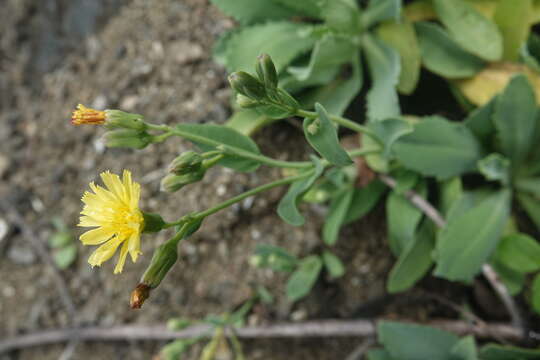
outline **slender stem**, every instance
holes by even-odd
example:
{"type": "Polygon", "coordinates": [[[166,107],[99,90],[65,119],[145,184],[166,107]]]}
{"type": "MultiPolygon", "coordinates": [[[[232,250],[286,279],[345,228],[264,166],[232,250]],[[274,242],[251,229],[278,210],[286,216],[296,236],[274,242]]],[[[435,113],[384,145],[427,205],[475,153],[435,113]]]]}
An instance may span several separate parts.
{"type": "Polygon", "coordinates": [[[309,171],[300,175],[289,177],[277,180],[273,182],[265,184],[243,193],[239,195],[229,199],[213,207],[204,211],[193,215],[195,218],[202,219],[217,212],[234,204],[243,200],[248,197],[252,196],[264,191],[280,186],[292,183],[293,182],[302,179],[311,175],[313,171],[309,171]]]}
{"type": "MultiPolygon", "coordinates": [[[[524,331],[524,324],[519,310],[514,300],[510,294],[506,286],[500,281],[499,277],[493,268],[488,264],[484,264],[482,267],[482,272],[505,306],[512,320],[513,326],[524,331]]],[[[435,223],[438,227],[443,228],[447,224],[445,220],[436,208],[414,191],[410,190],[404,194],[407,199],[435,223]]],[[[396,188],[396,180],[389,176],[381,174],[379,177],[383,183],[392,188],[396,188]]]]}
{"type": "MultiPolygon", "coordinates": [[[[374,136],[373,132],[367,127],[359,124],[343,117],[329,114],[329,119],[342,126],[358,132],[374,136]]],[[[298,110],[297,115],[301,117],[315,118],[319,115],[315,112],[302,110],[298,110]]]]}

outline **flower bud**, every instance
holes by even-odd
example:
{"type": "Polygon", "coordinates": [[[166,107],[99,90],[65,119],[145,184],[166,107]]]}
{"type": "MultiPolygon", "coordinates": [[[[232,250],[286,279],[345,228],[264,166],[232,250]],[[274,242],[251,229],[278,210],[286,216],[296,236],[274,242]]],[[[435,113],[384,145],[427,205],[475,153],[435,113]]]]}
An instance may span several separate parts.
{"type": "Polygon", "coordinates": [[[201,167],[203,159],[201,155],[193,151],[188,151],[183,153],[174,159],[171,163],[169,167],[168,171],[177,175],[182,175],[187,174],[193,172],[199,171],[201,167]]]}
{"type": "Polygon", "coordinates": [[[133,309],[140,309],[145,301],[149,296],[151,288],[147,285],[143,284],[138,284],[134,290],[132,291],[130,299],[130,307],[133,309]]]}
{"type": "Polygon", "coordinates": [[[266,98],[266,93],[264,85],[251,75],[243,71],[239,71],[231,74],[228,78],[230,84],[233,89],[240,94],[244,95],[254,100],[262,100],[266,98]]]}
{"type": "Polygon", "coordinates": [[[140,283],[147,286],[152,289],[157,287],[171,268],[176,262],[178,258],[177,247],[176,243],[166,242],[157,248],[154,253],[151,262],[142,277],[140,283]]]}
{"type": "Polygon", "coordinates": [[[242,108],[252,108],[260,106],[261,104],[260,102],[253,100],[244,95],[240,94],[238,94],[236,98],[236,101],[238,105],[242,108]]]}
{"type": "Polygon", "coordinates": [[[268,54],[262,54],[258,56],[256,66],[256,71],[260,80],[267,88],[274,89],[278,86],[278,75],[274,64],[271,58],[268,54]]]}
{"type": "Polygon", "coordinates": [[[167,192],[174,192],[180,189],[184,186],[193,183],[197,182],[203,179],[205,172],[205,170],[201,168],[200,170],[182,175],[170,174],[164,177],[161,182],[161,190],[167,192]]]}
{"type": "Polygon", "coordinates": [[[143,217],[144,221],[143,225],[144,224],[142,232],[145,233],[150,233],[157,232],[161,231],[166,223],[160,215],[156,213],[150,213],[142,212],[143,217]]]}
{"type": "Polygon", "coordinates": [[[105,124],[107,128],[112,129],[122,128],[143,131],[147,129],[146,123],[144,123],[142,115],[130,113],[118,110],[105,110],[106,118],[105,124]]]}
{"type": "Polygon", "coordinates": [[[130,148],[141,149],[145,147],[152,142],[152,137],[148,133],[130,129],[122,129],[120,130],[114,130],[107,132],[104,136],[107,147],[117,148],[130,148]]]}

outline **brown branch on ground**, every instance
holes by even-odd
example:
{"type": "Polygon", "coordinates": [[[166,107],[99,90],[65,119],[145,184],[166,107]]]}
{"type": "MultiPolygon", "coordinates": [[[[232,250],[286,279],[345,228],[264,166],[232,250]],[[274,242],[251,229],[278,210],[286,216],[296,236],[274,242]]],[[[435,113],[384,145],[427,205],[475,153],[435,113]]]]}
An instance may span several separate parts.
{"type": "MultiPolygon", "coordinates": [[[[505,306],[512,320],[512,324],[519,329],[525,334],[525,325],[517,305],[504,284],[500,280],[494,269],[488,264],[484,264],[482,268],[482,273],[495,291],[505,306]]],[[[414,205],[419,209],[439,227],[443,228],[446,224],[446,222],[437,209],[416,192],[412,190],[408,190],[403,195],[414,205]]],[[[379,179],[388,186],[393,189],[397,186],[397,181],[388,175],[380,174],[379,179]]]]}
{"type": "MultiPolygon", "coordinates": [[[[200,324],[178,331],[168,330],[165,325],[159,326],[127,325],[108,328],[104,327],[93,327],[71,328],[37,332],[8,339],[0,342],[0,354],[15,350],[69,341],[75,338],[79,341],[99,341],[103,342],[114,341],[152,340],[159,341],[200,337],[212,337],[213,325],[200,324]]],[[[355,320],[327,320],[311,321],[300,323],[287,323],[256,327],[244,327],[235,329],[235,334],[238,338],[249,339],[269,339],[328,337],[374,337],[376,333],[376,322],[371,320],[363,319],[355,320]]],[[[521,331],[512,326],[498,323],[492,323],[479,326],[462,321],[437,321],[425,324],[461,335],[473,335],[479,338],[491,338],[495,336],[513,341],[521,339],[521,331]]]]}

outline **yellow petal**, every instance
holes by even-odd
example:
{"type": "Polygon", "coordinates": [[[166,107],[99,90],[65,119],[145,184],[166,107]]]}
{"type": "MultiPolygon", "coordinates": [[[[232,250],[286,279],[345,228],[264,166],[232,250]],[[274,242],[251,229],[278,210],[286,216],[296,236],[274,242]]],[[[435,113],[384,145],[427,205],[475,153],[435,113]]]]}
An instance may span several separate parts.
{"type": "Polygon", "coordinates": [[[127,257],[128,251],[128,243],[126,242],[124,242],[120,251],[119,259],[116,265],[114,270],[114,274],[121,273],[123,269],[127,257]]]}
{"type": "Polygon", "coordinates": [[[122,201],[127,202],[126,195],[123,188],[122,183],[118,175],[110,173],[111,172],[107,171],[100,174],[101,178],[105,184],[108,189],[114,194],[122,201]]]}
{"type": "Polygon", "coordinates": [[[128,201],[130,201],[132,197],[132,191],[133,185],[131,176],[131,172],[128,170],[124,170],[123,173],[123,187],[126,194],[126,197],[128,201]]]}
{"type": "Polygon", "coordinates": [[[103,224],[101,222],[95,219],[90,216],[81,216],[80,219],[78,226],[83,227],[95,227],[100,226],[103,224]]]}
{"type": "Polygon", "coordinates": [[[80,241],[85,245],[97,245],[102,243],[108,240],[114,236],[114,232],[110,229],[106,229],[102,227],[96,229],[90,230],[84,233],[80,237],[80,241]]]}
{"type": "Polygon", "coordinates": [[[100,266],[104,262],[111,258],[122,241],[122,239],[118,237],[115,237],[99,247],[91,255],[88,260],[88,263],[93,266],[100,266]]]}
{"type": "Polygon", "coordinates": [[[140,233],[138,232],[134,232],[127,241],[128,245],[128,248],[132,261],[135,262],[140,254],[141,254],[140,247],[140,233]]]}

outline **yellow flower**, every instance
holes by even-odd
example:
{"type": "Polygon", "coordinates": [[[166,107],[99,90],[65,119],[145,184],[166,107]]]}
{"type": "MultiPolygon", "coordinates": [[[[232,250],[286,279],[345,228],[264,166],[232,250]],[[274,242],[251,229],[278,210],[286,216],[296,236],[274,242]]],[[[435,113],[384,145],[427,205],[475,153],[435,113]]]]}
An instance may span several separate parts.
{"type": "Polygon", "coordinates": [[[144,220],[143,215],[138,206],[140,195],[140,184],[132,182],[130,171],[124,169],[122,181],[119,176],[108,171],[101,173],[101,178],[107,189],[96,185],[92,181],[89,185],[93,192],[86,191],[81,200],[86,204],[81,212],[79,227],[98,227],[81,234],[80,239],[84,245],[100,245],[87,260],[93,266],[99,266],[113,256],[117,249],[121,244],[120,255],[114,273],[120,273],[123,268],[128,252],[135,263],[140,252],[140,236],[144,226],[144,220]]]}
{"type": "Polygon", "coordinates": [[[106,112],[85,107],[84,105],[80,104],[77,106],[77,110],[73,111],[71,120],[72,124],[77,125],[89,124],[100,125],[105,123],[106,119],[106,112]]]}

